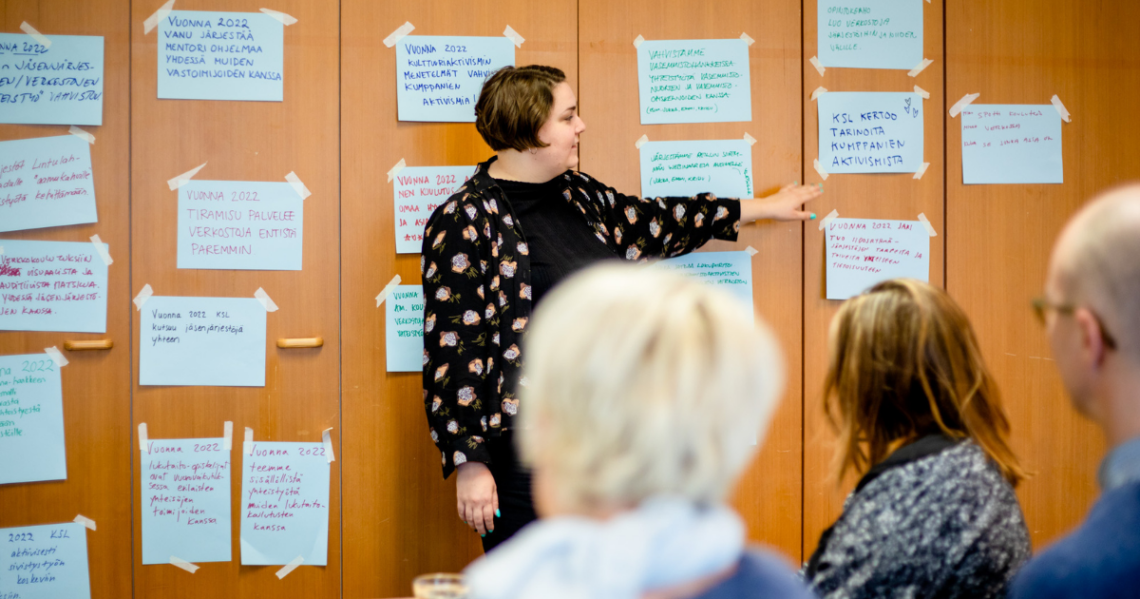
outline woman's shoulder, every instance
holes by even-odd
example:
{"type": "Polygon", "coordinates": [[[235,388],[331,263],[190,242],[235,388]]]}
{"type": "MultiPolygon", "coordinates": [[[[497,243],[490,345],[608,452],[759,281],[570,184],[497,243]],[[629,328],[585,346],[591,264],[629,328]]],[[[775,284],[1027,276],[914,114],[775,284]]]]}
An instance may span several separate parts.
{"type": "Polygon", "coordinates": [[[1009,487],[997,466],[988,458],[983,449],[971,440],[966,439],[936,453],[922,457],[890,469],[884,472],[863,488],[855,495],[873,495],[942,486],[965,488],[998,486],[1009,487]]]}
{"type": "Polygon", "coordinates": [[[736,570],[730,577],[711,589],[700,595],[696,599],[725,599],[773,597],[792,599],[808,599],[812,596],[803,583],[782,558],[766,550],[758,548],[749,548],[743,555],[736,570]]]}

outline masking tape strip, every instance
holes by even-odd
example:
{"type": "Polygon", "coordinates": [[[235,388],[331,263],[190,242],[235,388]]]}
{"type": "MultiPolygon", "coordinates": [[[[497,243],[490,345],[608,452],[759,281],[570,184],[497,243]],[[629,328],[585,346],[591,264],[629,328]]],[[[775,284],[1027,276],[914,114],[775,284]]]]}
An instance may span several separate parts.
{"type": "Polygon", "coordinates": [[[383,40],[384,46],[391,48],[401,39],[406,36],[416,28],[409,22],[405,22],[405,23],[392,32],[390,35],[383,40]]]}
{"type": "Polygon", "coordinates": [[[149,453],[147,429],[147,425],[145,422],[138,425],[139,445],[139,451],[149,453]]]}
{"type": "Polygon", "coordinates": [[[93,531],[97,530],[95,521],[86,517],[82,515],[77,515],[73,521],[74,522],[82,524],[89,529],[93,531]]]}
{"type": "Polygon", "coordinates": [[[20,29],[33,38],[37,42],[47,48],[51,48],[52,42],[47,37],[38,32],[35,28],[25,21],[20,24],[20,29]]]}
{"type": "Polygon", "coordinates": [[[164,4],[154,13],[144,21],[144,35],[148,34],[157,26],[160,21],[167,17],[172,10],[176,0],[169,0],[164,4]]]}
{"type": "Polygon", "coordinates": [[[931,95],[927,91],[920,87],[916,85],[914,87],[914,92],[920,95],[924,99],[929,99],[931,95]]]}
{"type": "Polygon", "coordinates": [[[292,171],[286,175],[285,178],[302,199],[304,200],[311,195],[311,193],[295,173],[292,171]]]}
{"type": "Polygon", "coordinates": [[[1065,122],[1071,122],[1070,114],[1060,99],[1058,95],[1054,94],[1051,99],[1051,102],[1061,117],[1065,122]]]}
{"type": "Polygon", "coordinates": [[[170,556],[170,564],[186,571],[192,574],[196,572],[199,568],[199,566],[174,556],[170,556]]]}
{"type": "Polygon", "coordinates": [[[743,135],[743,139],[751,146],[756,145],[754,144],[758,142],[756,139],[746,132],[743,135]]]}
{"type": "Polygon", "coordinates": [[[136,311],[141,311],[142,306],[146,303],[153,294],[153,290],[149,284],[145,284],[144,286],[132,301],[136,306],[136,311]]]}
{"type": "Polygon", "coordinates": [[[0,255],[4,255],[4,250],[3,246],[0,246],[0,255]]]}
{"type": "Polygon", "coordinates": [[[233,421],[224,421],[224,442],[223,446],[225,451],[231,451],[232,449],[233,421]]]}
{"type": "Polygon", "coordinates": [[[103,262],[108,266],[112,264],[113,260],[109,253],[106,245],[101,240],[98,234],[97,234],[90,237],[90,239],[103,262]]]}
{"type": "Polygon", "coordinates": [[[56,346],[52,346],[44,349],[44,350],[58,367],[62,368],[68,364],[69,362],[58,349],[56,346]]]}
{"type": "Polygon", "coordinates": [[[950,108],[949,115],[953,118],[958,116],[962,109],[980,97],[980,93],[976,93],[972,94],[967,94],[964,96],[950,108]]]}
{"type": "Polygon", "coordinates": [[[635,48],[639,48],[641,44],[645,42],[646,41],[644,37],[640,34],[634,39],[633,44],[635,48]]]}
{"type": "Polygon", "coordinates": [[[927,170],[930,164],[929,162],[923,162],[920,166],[916,171],[912,179],[918,180],[922,178],[927,170]]]}
{"type": "Polygon", "coordinates": [[[814,101],[823,93],[827,93],[827,89],[821,86],[815,89],[812,93],[810,97],[811,100],[814,101]]]}
{"type": "Polygon", "coordinates": [[[821,177],[823,180],[827,180],[829,175],[823,168],[817,159],[813,159],[813,167],[821,177]]]}
{"type": "Polygon", "coordinates": [[[927,231],[930,237],[936,237],[937,234],[933,226],[925,215],[924,213],[920,213],[917,218],[923,224],[927,231]]]}
{"type": "Polygon", "coordinates": [[[275,573],[279,579],[282,579],[304,562],[303,556],[299,555],[275,573]]]}
{"type": "Polygon", "coordinates": [[[742,33],[740,37],[746,44],[746,45],[750,46],[754,44],[755,40],[749,36],[748,35],[747,33],[742,33]]]}
{"type": "Polygon", "coordinates": [[[933,63],[931,59],[924,58],[918,65],[908,72],[909,77],[915,77],[933,63]]]}
{"type": "Polygon", "coordinates": [[[521,47],[526,40],[508,24],[505,29],[503,33],[504,36],[512,40],[516,47],[517,48],[521,47]]]}
{"type": "Polygon", "coordinates": [[[260,301],[260,302],[265,308],[267,312],[274,312],[278,310],[278,307],[264,290],[265,289],[259,287],[257,291],[254,293],[254,297],[260,301]]]}
{"type": "Polygon", "coordinates": [[[189,180],[199,172],[208,163],[205,162],[193,169],[168,180],[168,185],[170,190],[175,190],[189,182],[189,180]]]}
{"type": "Polygon", "coordinates": [[[819,224],[819,230],[824,230],[828,223],[839,216],[837,209],[833,209],[830,213],[821,220],[819,224]]]}
{"type": "Polygon", "coordinates": [[[266,8],[261,8],[260,11],[265,14],[287,26],[297,23],[297,19],[285,13],[266,8]]]}
{"type": "Polygon", "coordinates": [[[812,56],[809,61],[815,68],[821,76],[824,76],[826,69],[820,62],[816,56],[812,56]]]}
{"type": "Polygon", "coordinates": [[[754,257],[755,255],[759,253],[760,252],[750,245],[746,247],[744,251],[748,253],[750,257],[754,257]]]}
{"type": "Polygon", "coordinates": [[[643,134],[635,143],[635,148],[640,149],[643,145],[649,141],[648,135],[643,134]]]}
{"type": "Polygon", "coordinates": [[[328,463],[332,463],[335,459],[333,452],[333,448],[332,444],[330,431],[334,429],[330,427],[322,432],[322,440],[324,445],[328,463]]]}
{"type": "Polygon", "coordinates": [[[395,176],[407,166],[404,158],[402,158],[388,171],[387,176],[388,182],[391,182],[395,176]]]}
{"type": "Polygon", "coordinates": [[[72,125],[69,129],[69,133],[77,136],[83,139],[89,143],[93,145],[95,142],[95,137],[88,132],[76,126],[72,125]]]}
{"type": "Polygon", "coordinates": [[[243,452],[247,455],[252,455],[253,448],[252,446],[253,442],[253,438],[254,432],[252,428],[246,427],[245,429],[243,447],[243,452]]]}
{"type": "Polygon", "coordinates": [[[376,307],[379,307],[384,302],[386,298],[401,281],[401,277],[397,273],[375,298],[376,302],[376,307]]]}

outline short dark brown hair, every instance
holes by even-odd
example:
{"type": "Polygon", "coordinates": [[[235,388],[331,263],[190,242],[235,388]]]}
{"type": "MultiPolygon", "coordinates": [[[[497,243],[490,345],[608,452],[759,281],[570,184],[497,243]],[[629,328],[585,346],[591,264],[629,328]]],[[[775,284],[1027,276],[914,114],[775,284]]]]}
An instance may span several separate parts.
{"type": "Polygon", "coordinates": [[[484,84],[475,108],[477,130],[489,146],[496,151],[509,148],[519,151],[548,146],[538,138],[538,132],[549,118],[553,103],[553,87],[566,79],[564,72],[554,67],[532,65],[521,67],[506,66],[491,75],[484,84]]]}

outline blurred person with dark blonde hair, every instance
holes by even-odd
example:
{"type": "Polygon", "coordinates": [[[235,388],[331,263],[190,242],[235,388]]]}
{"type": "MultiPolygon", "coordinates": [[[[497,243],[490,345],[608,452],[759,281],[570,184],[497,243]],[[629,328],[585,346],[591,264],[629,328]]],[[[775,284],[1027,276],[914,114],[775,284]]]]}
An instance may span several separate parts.
{"type": "Polygon", "coordinates": [[[787,565],[767,552],[746,548],[744,523],[724,501],[761,443],[783,389],[784,367],[774,336],[758,317],[755,327],[748,306],[718,288],[662,269],[619,264],[598,266],[568,280],[539,309],[526,347],[529,352],[518,441],[524,461],[533,468],[535,503],[541,518],[467,569],[472,599],[733,599],[747,597],[807,599],[810,595],[787,565]]]}
{"type": "Polygon", "coordinates": [[[824,410],[839,439],[834,471],[837,482],[850,470],[862,475],[838,520],[822,534],[817,548],[802,572],[810,587],[824,599],[888,597],[998,597],[1004,595],[1008,582],[1030,553],[1028,530],[1013,488],[1025,475],[1008,443],[1009,428],[996,385],[984,363],[972,328],[964,313],[944,291],[921,281],[901,279],[883,282],[844,303],[832,322],[829,343],[829,365],[824,388],[824,410]]]}

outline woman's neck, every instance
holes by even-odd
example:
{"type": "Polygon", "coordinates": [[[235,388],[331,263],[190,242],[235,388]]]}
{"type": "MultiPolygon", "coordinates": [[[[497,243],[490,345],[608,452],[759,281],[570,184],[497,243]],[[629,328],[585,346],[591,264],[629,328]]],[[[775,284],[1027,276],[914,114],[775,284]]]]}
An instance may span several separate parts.
{"type": "Polygon", "coordinates": [[[536,156],[526,152],[521,152],[511,149],[497,151],[497,160],[491,163],[488,174],[495,179],[532,183],[545,183],[557,177],[563,171],[551,172],[550,168],[539,161],[536,156]]]}

